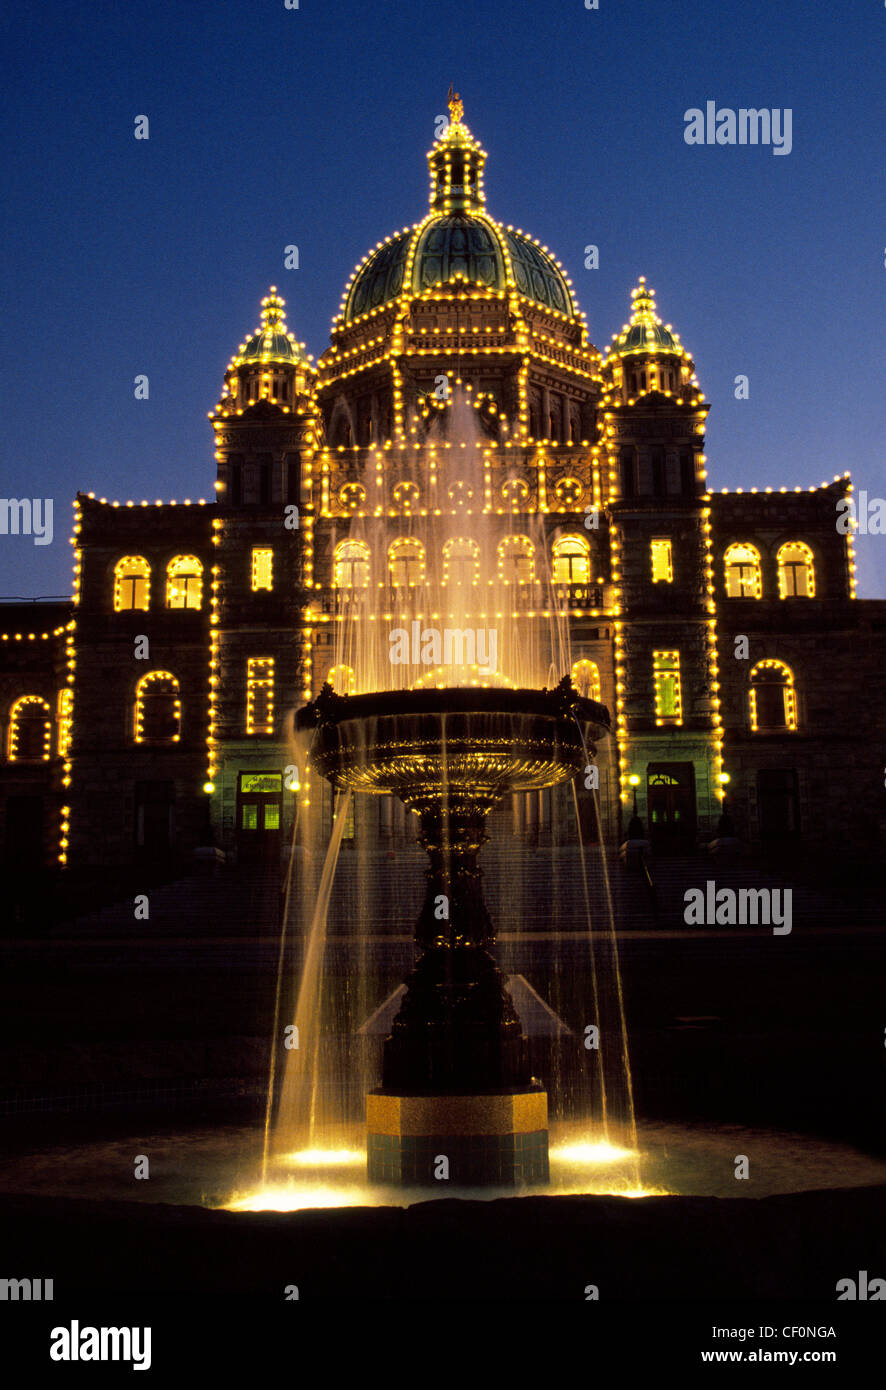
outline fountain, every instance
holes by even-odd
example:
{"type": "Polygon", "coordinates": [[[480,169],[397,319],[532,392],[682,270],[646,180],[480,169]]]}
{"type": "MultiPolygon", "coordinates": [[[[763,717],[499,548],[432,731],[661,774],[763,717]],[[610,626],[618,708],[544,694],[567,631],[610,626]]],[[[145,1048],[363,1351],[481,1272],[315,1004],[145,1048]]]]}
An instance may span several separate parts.
{"type": "Polygon", "coordinates": [[[414,931],[420,954],[384,1049],[382,1085],[367,1095],[367,1154],[369,1181],[417,1184],[443,1175],[462,1185],[538,1183],[549,1179],[547,1097],[542,1085],[531,1076],[523,1029],[491,951],[496,934],[483,900],[477,856],[486,839],[485,823],[489,810],[504,794],[544,789],[574,778],[609,727],[609,713],[595,702],[578,697],[567,676],[554,691],[460,686],[339,697],[327,683],[318,698],[299,713],[297,727],[315,730],[310,760],[336,789],[397,796],[420,820],[419,840],[430,859],[425,897],[414,931]]]}

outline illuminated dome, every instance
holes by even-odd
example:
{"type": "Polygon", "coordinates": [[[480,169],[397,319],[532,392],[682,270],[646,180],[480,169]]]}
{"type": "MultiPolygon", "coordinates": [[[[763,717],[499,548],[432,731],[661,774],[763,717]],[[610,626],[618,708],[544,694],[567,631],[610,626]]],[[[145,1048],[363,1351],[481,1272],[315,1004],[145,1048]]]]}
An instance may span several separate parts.
{"type": "Polygon", "coordinates": [[[259,363],[270,362],[309,364],[311,360],[303,344],[299,343],[289,331],[285,321],[285,301],[277,292],[276,287],[272,286],[269,293],[261,302],[261,324],[247,341],[241,344],[230,365],[238,366],[253,362],[259,363]]]}
{"type": "Polygon", "coordinates": [[[482,288],[501,294],[513,293],[570,319],[579,316],[566,273],[549,250],[521,231],[496,222],[486,211],[482,175],[487,155],[463,123],[461,105],[456,97],[449,125],[428,154],[431,177],[430,213],[420,224],[392,235],[367,254],[346,289],[341,315],[345,325],[402,297],[409,298],[443,287],[482,288]]]}
{"type": "Polygon", "coordinates": [[[637,287],[631,292],[632,312],[630,324],[614,337],[610,351],[621,356],[638,353],[669,352],[684,356],[684,350],[677,335],[667,326],[663,325],[657,314],[653,291],[647,287],[645,277],[640,277],[637,287]]]}

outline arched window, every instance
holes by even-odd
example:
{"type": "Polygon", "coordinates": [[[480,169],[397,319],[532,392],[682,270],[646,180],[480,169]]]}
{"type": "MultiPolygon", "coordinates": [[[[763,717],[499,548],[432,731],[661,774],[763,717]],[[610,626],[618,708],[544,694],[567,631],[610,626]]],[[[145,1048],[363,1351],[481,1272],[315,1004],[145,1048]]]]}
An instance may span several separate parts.
{"type": "Polygon", "coordinates": [[[391,584],[396,587],[412,587],[423,583],[425,579],[425,551],[421,542],[412,537],[402,537],[391,544],[388,554],[388,560],[391,584]]]}
{"type": "Polygon", "coordinates": [[[565,536],[555,541],[552,548],[553,562],[553,583],[558,584],[587,584],[590,579],[590,563],[588,543],[580,536],[565,536]]]}
{"type": "Polygon", "coordinates": [[[336,548],[334,563],[334,586],[338,588],[351,588],[360,589],[368,587],[370,579],[370,551],[368,545],[360,541],[349,540],[341,542],[336,548]]]}
{"type": "Polygon", "coordinates": [[[35,762],[48,761],[51,757],[52,723],[50,706],[46,700],[36,695],[26,695],[17,699],[11,707],[8,737],[8,757],[11,762],[35,762]]]}
{"type": "Polygon", "coordinates": [[[750,673],[750,684],[749,699],[751,729],[756,732],[769,732],[797,730],[797,704],[793,673],[783,662],[773,659],[766,659],[756,664],[750,673]]]}
{"type": "Polygon", "coordinates": [[[760,599],[762,595],[762,576],[760,556],[756,548],[748,543],[734,543],[725,550],[724,558],[726,595],[731,598],[749,598],[760,599]]]}
{"type": "Polygon", "coordinates": [[[573,685],[581,697],[597,701],[601,699],[601,687],[599,670],[595,662],[587,659],[580,659],[573,663],[570,674],[573,685]]]}
{"type": "Polygon", "coordinates": [[[172,558],[167,567],[166,602],[169,609],[200,609],[202,604],[202,580],[203,568],[201,563],[194,555],[183,555],[172,558]]]}
{"type": "Polygon", "coordinates": [[[146,559],[140,556],[128,556],[119,560],[115,566],[114,575],[114,611],[137,610],[149,610],[150,567],[146,559]]]}
{"type": "Polygon", "coordinates": [[[153,671],[140,678],[136,688],[135,719],[134,735],[136,743],[169,744],[180,741],[181,715],[180,689],[178,680],[168,671],[153,671]]]}
{"type": "Polygon", "coordinates": [[[443,559],[444,563],[443,584],[456,585],[478,584],[480,575],[480,549],[477,542],[469,538],[456,537],[447,541],[443,548],[443,559]]]}
{"type": "Polygon", "coordinates": [[[526,536],[508,536],[500,542],[497,549],[497,563],[499,578],[506,584],[514,583],[518,584],[531,583],[535,578],[535,558],[533,544],[526,536]]]}
{"type": "Polygon", "coordinates": [[[332,687],[335,693],[341,695],[350,695],[354,693],[356,685],[356,680],[354,671],[350,666],[341,664],[333,667],[327,673],[326,680],[332,687]]]}
{"type": "Polygon", "coordinates": [[[815,592],[814,566],[812,552],[809,546],[802,542],[790,542],[782,546],[777,554],[779,589],[779,597],[813,597],[815,592]]]}

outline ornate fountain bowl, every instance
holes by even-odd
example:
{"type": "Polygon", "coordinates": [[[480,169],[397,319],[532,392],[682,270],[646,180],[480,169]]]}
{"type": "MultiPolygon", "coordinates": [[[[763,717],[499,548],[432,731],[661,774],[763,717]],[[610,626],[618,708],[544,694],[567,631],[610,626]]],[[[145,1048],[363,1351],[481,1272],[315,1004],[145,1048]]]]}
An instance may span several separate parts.
{"type": "Polygon", "coordinates": [[[310,756],[314,767],[338,789],[396,795],[410,808],[421,812],[445,800],[452,811],[461,806],[485,813],[503,794],[547,788],[572,779],[587,763],[587,750],[609,731],[609,712],[598,703],[579,698],[566,681],[553,692],[502,688],[434,688],[339,697],[328,688],[298,716],[300,728],[317,727],[310,756]]]}

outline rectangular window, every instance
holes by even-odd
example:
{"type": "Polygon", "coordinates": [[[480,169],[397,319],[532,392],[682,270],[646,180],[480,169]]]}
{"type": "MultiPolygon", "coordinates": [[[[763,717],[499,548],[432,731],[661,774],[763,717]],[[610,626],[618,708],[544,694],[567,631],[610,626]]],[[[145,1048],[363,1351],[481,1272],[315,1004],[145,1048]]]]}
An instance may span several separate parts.
{"type": "Polygon", "coordinates": [[[670,539],[656,539],[651,541],[652,583],[660,582],[669,583],[673,582],[672,545],[670,539]]]}
{"type": "Polygon", "coordinates": [[[249,658],[247,665],[247,692],[246,731],[247,735],[264,734],[272,734],[274,730],[274,659],[269,657],[263,658],[249,658]]]}
{"type": "Polygon", "coordinates": [[[682,704],[679,651],[653,651],[653,670],[656,725],[682,725],[682,704]]]}
{"type": "Polygon", "coordinates": [[[266,590],[271,590],[273,586],[273,550],[269,548],[253,548],[252,553],[251,576],[251,587],[253,591],[266,590]]]}

